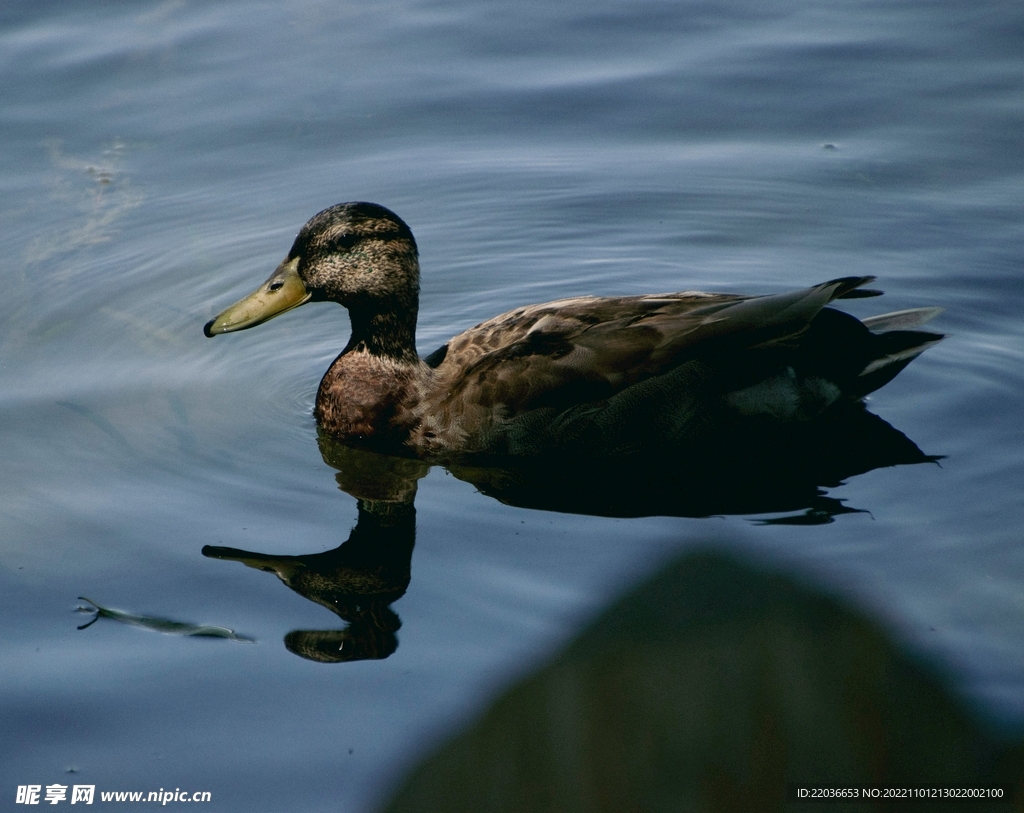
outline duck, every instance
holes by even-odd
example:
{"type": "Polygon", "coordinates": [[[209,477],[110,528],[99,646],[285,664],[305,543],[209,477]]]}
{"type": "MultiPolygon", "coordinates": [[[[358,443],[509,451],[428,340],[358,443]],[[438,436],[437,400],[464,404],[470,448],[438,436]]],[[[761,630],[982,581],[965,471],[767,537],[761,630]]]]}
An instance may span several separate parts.
{"type": "Polygon", "coordinates": [[[837,301],[881,295],[881,291],[864,287],[874,276],[846,276],[790,292],[758,295],[688,291],[613,297],[579,296],[519,307],[465,330],[425,357],[418,355],[415,340],[419,305],[420,269],[417,245],[410,227],[389,208],[370,202],[346,202],[324,209],[303,225],[286,257],[261,287],[205,323],[206,337],[246,330],[310,302],[335,302],[347,309],[351,323],[350,339],[320,381],[313,412],[320,430],[344,444],[424,459],[534,457],[557,451],[586,456],[622,455],[643,449],[681,447],[731,431],[739,424],[769,428],[813,420],[840,405],[858,402],[893,379],[908,363],[945,336],[918,328],[941,312],[941,307],[916,308],[859,319],[830,305],[837,301]]]}

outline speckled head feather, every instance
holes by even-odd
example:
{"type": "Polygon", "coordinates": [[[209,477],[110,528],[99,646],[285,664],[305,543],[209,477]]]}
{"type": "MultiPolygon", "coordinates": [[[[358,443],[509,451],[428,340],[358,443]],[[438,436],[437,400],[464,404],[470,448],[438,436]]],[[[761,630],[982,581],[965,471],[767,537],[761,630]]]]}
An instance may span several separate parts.
{"type": "Polygon", "coordinates": [[[288,255],[288,260],[298,259],[298,273],[315,301],[330,300],[339,302],[347,307],[372,299],[383,300],[405,309],[418,307],[419,278],[417,245],[411,231],[404,221],[385,207],[372,203],[355,202],[336,205],[323,210],[308,221],[299,232],[288,255]]]}

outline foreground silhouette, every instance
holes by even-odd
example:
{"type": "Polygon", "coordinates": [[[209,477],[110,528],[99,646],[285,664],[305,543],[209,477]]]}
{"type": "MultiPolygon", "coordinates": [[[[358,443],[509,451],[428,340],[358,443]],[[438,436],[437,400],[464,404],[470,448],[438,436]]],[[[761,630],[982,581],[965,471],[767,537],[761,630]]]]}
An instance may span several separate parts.
{"type": "MultiPolygon", "coordinates": [[[[559,654],[497,698],[488,709],[413,770],[384,809],[389,813],[467,811],[494,813],[619,813],[623,811],[783,811],[789,784],[820,787],[998,788],[1024,802],[1024,743],[995,736],[946,688],[952,681],[904,650],[882,627],[854,609],[795,580],[713,553],[686,555],[609,608],[559,654]]],[[[1005,803],[906,804],[881,801],[800,805],[792,809],[860,811],[905,810],[1004,811],[1021,808],[1005,803]]]]}

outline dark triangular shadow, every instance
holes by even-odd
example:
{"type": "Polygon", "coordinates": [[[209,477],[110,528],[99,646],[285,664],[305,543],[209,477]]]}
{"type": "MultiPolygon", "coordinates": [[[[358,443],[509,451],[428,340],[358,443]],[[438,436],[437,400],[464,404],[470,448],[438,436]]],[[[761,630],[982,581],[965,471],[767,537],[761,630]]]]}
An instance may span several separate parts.
{"type": "Polygon", "coordinates": [[[954,810],[1018,810],[1024,791],[1024,740],[996,732],[951,690],[952,678],[923,660],[865,612],[798,580],[711,551],[681,557],[606,609],[572,641],[501,694],[417,766],[394,790],[388,813],[492,810],[513,811],[611,811],[954,810]],[[797,795],[797,788],[858,789],[839,804],[797,795]],[[985,788],[997,798],[960,797],[953,803],[929,794],[959,788],[985,788]],[[884,795],[901,788],[921,789],[916,798],[884,795]]]}

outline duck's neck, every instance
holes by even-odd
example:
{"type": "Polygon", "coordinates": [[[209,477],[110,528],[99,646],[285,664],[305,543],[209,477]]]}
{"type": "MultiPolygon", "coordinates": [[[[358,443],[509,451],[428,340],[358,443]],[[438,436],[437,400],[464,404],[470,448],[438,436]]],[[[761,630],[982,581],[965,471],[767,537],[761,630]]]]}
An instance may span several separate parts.
{"type": "Polygon", "coordinates": [[[361,352],[402,364],[416,364],[419,360],[415,345],[417,306],[405,303],[400,307],[388,307],[348,306],[351,322],[351,337],[343,353],[361,352]]]}
{"type": "Polygon", "coordinates": [[[421,379],[426,366],[419,360],[414,344],[416,308],[369,309],[349,306],[352,324],[352,336],[345,349],[328,370],[320,384],[314,412],[318,424],[328,432],[346,441],[391,452],[401,449],[418,419],[415,413],[421,379]]]}

